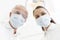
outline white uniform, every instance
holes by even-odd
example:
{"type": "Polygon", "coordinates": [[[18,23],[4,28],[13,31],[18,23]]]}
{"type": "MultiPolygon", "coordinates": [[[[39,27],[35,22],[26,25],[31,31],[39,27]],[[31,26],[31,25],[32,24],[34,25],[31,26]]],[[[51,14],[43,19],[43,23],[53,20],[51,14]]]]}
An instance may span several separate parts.
{"type": "Polygon", "coordinates": [[[14,37],[13,32],[13,30],[10,26],[8,22],[4,23],[3,25],[7,32],[5,32],[9,35],[5,37],[9,37],[9,39],[7,40],[39,40],[44,36],[43,33],[43,32],[40,27],[35,25],[34,27],[34,24],[29,24],[25,25],[25,24],[19,28],[17,29],[17,33],[14,37]],[[30,25],[30,26],[29,27],[29,25],[30,25]],[[33,25],[33,26],[32,27],[32,25],[33,25]],[[15,36],[16,36],[16,37],[15,38],[15,36]]]}
{"type": "MultiPolygon", "coordinates": [[[[49,26],[47,33],[46,31],[46,35],[43,34],[45,33],[41,30],[40,26],[38,26],[34,24],[30,24],[30,21],[29,24],[25,25],[26,23],[22,26],[23,27],[18,28],[17,32],[17,36],[15,37],[14,38],[13,31],[13,30],[10,26],[8,22],[4,23],[4,28],[6,28],[6,32],[4,32],[8,34],[8,36],[4,35],[5,38],[5,36],[9,38],[9,40],[60,40],[60,25],[55,24],[51,23],[50,28],[49,26]],[[30,25],[30,26],[29,27],[29,25],[30,25]],[[33,26],[32,27],[32,25],[33,25],[33,26]]],[[[3,31],[4,31],[4,30],[3,29],[3,31]]]]}
{"type": "Polygon", "coordinates": [[[43,40],[60,40],[60,25],[58,24],[54,24],[52,23],[48,29],[46,36],[43,36],[45,37],[41,39],[43,40]]]}
{"type": "Polygon", "coordinates": [[[13,36],[13,30],[9,24],[8,22],[4,22],[1,24],[3,28],[4,27],[6,30],[6,32],[4,32],[8,34],[9,35],[5,37],[8,37],[8,40],[11,40],[16,39],[15,36],[14,34],[13,36]]]}
{"type": "Polygon", "coordinates": [[[6,28],[5,30],[5,26],[2,26],[0,23],[0,40],[9,40],[9,39],[8,35],[10,34],[8,34],[6,28]]]}

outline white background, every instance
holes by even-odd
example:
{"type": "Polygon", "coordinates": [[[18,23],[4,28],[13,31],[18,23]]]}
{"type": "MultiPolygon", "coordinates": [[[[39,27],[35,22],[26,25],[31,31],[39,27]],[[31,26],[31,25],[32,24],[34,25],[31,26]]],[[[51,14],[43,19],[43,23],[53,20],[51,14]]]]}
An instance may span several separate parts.
{"type": "MultiPolygon", "coordinates": [[[[33,16],[33,12],[32,11],[33,11],[33,9],[32,6],[30,5],[32,3],[32,0],[28,0],[28,2],[27,2],[27,6],[25,6],[25,2],[26,2],[25,0],[0,0],[0,24],[4,24],[4,22],[8,21],[9,20],[9,13],[12,10],[13,7],[18,4],[25,6],[27,9],[28,10],[28,17],[25,26],[18,29],[21,29],[21,31],[24,31],[24,32],[22,32],[22,35],[23,35],[23,33],[28,34],[24,36],[28,36],[28,35],[31,35],[35,33],[40,33],[41,31],[39,29],[41,28],[39,26],[38,27],[33,16]],[[32,26],[33,25],[33,26],[32,26]],[[22,29],[21,28],[22,28],[22,29]]],[[[45,6],[48,10],[49,11],[52,18],[59,24],[60,24],[60,5],[59,5],[60,4],[60,1],[59,0],[47,0],[45,1],[45,6]]],[[[0,40],[3,40],[6,39],[7,40],[6,35],[5,36],[6,32],[4,28],[0,26],[1,29],[0,29],[0,31],[2,30],[3,32],[0,33],[1,36],[0,36],[0,40]],[[2,37],[1,37],[2,36],[2,37]]],[[[19,32],[19,31],[18,32],[19,32]]]]}

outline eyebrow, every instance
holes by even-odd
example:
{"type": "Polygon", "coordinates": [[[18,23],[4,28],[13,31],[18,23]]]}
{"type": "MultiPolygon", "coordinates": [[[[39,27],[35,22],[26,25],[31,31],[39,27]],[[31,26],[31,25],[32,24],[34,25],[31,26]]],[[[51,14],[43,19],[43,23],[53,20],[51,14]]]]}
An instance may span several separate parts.
{"type": "Polygon", "coordinates": [[[41,12],[43,14],[47,14],[45,12],[41,12]]]}

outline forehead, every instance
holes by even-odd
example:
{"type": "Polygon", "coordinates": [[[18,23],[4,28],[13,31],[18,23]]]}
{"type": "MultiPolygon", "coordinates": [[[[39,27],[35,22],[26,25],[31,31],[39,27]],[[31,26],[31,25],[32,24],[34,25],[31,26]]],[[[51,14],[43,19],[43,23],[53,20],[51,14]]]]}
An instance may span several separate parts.
{"type": "Polygon", "coordinates": [[[34,10],[34,14],[32,15],[38,15],[43,13],[47,13],[47,10],[43,8],[39,8],[34,10]]]}
{"type": "Polygon", "coordinates": [[[20,5],[16,5],[12,10],[10,15],[13,14],[17,13],[16,12],[20,13],[17,15],[21,14],[25,17],[23,18],[27,18],[28,13],[25,7],[20,5]]]}
{"type": "Polygon", "coordinates": [[[18,5],[12,9],[12,12],[16,12],[17,11],[21,13],[22,14],[26,14],[27,16],[27,11],[25,7],[18,5]]]}

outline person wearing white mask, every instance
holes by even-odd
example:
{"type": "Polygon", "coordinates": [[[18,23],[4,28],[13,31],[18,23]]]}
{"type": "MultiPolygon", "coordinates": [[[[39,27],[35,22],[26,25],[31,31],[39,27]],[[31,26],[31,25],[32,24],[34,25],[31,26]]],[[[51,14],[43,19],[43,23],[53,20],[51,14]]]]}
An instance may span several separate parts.
{"type": "Polygon", "coordinates": [[[48,9],[46,9],[42,6],[37,6],[35,10],[34,9],[33,14],[36,19],[37,24],[39,24],[45,32],[45,30],[47,30],[47,29],[51,22],[55,23],[51,17],[50,16],[47,10],[48,9]],[[44,29],[44,28],[45,28],[45,29],[44,29]]]}
{"type": "Polygon", "coordinates": [[[50,17],[50,15],[46,8],[45,8],[42,6],[37,6],[33,11],[33,16],[35,17],[36,21],[36,22],[40,27],[41,25],[41,27],[44,32],[44,38],[40,39],[43,40],[58,40],[56,39],[60,40],[60,25],[59,24],[55,24],[57,23],[51,18],[53,17],[50,17]]]}
{"type": "Polygon", "coordinates": [[[20,5],[17,5],[10,11],[9,16],[9,20],[6,22],[2,22],[5,24],[2,24],[5,28],[7,31],[9,36],[7,36],[11,39],[8,40],[14,40],[15,39],[16,40],[17,38],[17,33],[18,35],[17,31],[19,27],[20,28],[22,26],[23,26],[27,19],[28,14],[27,10],[24,6],[20,5]]]}
{"type": "Polygon", "coordinates": [[[2,22],[1,26],[2,25],[7,31],[5,32],[8,33],[7,36],[8,34],[7,39],[9,36],[9,40],[17,40],[18,32],[17,33],[18,28],[22,27],[26,21],[27,19],[28,14],[27,10],[24,6],[20,5],[16,5],[10,12],[9,15],[9,19],[6,21],[2,22]]]}
{"type": "Polygon", "coordinates": [[[12,28],[13,30],[14,28],[14,34],[16,34],[16,31],[18,27],[22,26],[25,22],[27,18],[27,10],[25,9],[26,8],[20,5],[16,5],[15,9],[14,7],[13,9],[10,13],[10,18],[9,23],[12,28]]]}

